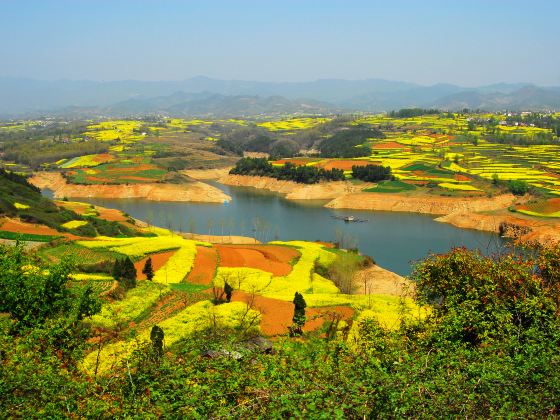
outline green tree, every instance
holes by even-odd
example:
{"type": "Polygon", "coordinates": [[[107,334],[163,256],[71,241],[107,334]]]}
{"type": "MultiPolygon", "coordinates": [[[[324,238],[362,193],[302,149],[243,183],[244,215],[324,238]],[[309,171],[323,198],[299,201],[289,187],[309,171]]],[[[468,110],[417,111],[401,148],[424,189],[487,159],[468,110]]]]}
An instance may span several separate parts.
{"type": "Polygon", "coordinates": [[[511,193],[515,195],[520,196],[525,195],[528,191],[529,187],[526,181],[520,180],[510,180],[508,184],[508,187],[511,193]]]}
{"type": "Polygon", "coordinates": [[[162,328],[156,325],[154,325],[151,330],[150,335],[150,339],[152,343],[152,346],[157,356],[161,357],[163,354],[163,348],[164,332],[162,328]]]}
{"type": "Polygon", "coordinates": [[[154,274],[151,257],[150,258],[149,256],[144,265],[142,272],[147,278],[147,279],[151,281],[153,279],[154,275],[154,274]]]}
{"type": "Polygon", "coordinates": [[[229,303],[231,300],[233,290],[234,290],[232,286],[227,282],[225,282],[224,285],[224,290],[226,297],[226,301],[229,303]]]}
{"type": "Polygon", "coordinates": [[[123,285],[127,289],[134,288],[136,285],[136,281],[137,273],[131,258],[127,256],[121,259],[117,258],[115,261],[112,272],[113,277],[123,285]]]}
{"type": "Polygon", "coordinates": [[[302,329],[305,324],[306,320],[305,309],[307,305],[304,298],[302,294],[296,291],[293,301],[294,306],[293,325],[291,329],[291,335],[300,335],[303,333],[302,329]]]}

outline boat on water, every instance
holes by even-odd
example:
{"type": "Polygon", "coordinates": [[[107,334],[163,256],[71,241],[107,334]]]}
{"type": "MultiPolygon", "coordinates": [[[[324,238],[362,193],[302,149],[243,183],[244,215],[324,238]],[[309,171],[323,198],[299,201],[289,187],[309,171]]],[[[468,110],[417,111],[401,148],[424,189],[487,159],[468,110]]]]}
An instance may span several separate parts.
{"type": "Polygon", "coordinates": [[[343,221],[348,223],[353,222],[365,222],[368,220],[366,219],[360,219],[350,215],[351,216],[332,216],[335,218],[343,221]]]}

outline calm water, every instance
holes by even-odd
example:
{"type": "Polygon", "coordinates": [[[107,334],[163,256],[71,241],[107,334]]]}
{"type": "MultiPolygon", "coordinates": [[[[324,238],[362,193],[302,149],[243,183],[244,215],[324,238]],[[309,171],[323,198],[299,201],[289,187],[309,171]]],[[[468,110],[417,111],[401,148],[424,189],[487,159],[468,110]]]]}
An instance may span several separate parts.
{"type": "Polygon", "coordinates": [[[215,184],[233,198],[229,204],[207,204],[156,202],[138,199],[76,199],[107,207],[120,209],[135,217],[155,225],[185,232],[254,236],[263,241],[278,239],[283,240],[313,240],[330,241],[343,240],[347,246],[357,245],[362,253],[372,256],[379,265],[405,276],[411,272],[411,263],[425,257],[431,252],[445,252],[456,245],[480,249],[485,252],[494,252],[504,245],[503,241],[496,235],[470,230],[459,229],[449,225],[436,222],[430,216],[405,213],[325,209],[321,205],[325,202],[295,202],[284,199],[278,194],[250,188],[232,187],[215,184]],[[367,221],[357,223],[347,223],[335,217],[351,215],[367,221]]]}

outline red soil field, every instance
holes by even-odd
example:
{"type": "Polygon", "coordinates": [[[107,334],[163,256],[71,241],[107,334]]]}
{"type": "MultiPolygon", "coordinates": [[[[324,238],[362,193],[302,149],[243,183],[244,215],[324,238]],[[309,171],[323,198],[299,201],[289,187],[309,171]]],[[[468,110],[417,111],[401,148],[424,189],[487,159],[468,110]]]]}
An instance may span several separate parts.
{"type": "Polygon", "coordinates": [[[418,177],[429,178],[437,178],[437,176],[429,174],[423,171],[415,170],[417,171],[412,171],[413,174],[418,177]]]}
{"type": "MultiPolygon", "coordinates": [[[[256,295],[254,297],[244,292],[239,291],[235,291],[232,296],[232,301],[236,301],[248,303],[261,312],[262,316],[260,324],[261,331],[265,334],[271,336],[284,334],[288,333],[288,328],[292,323],[294,308],[293,303],[276,299],[256,295]]],[[[313,308],[307,308],[306,313],[307,321],[304,327],[304,331],[312,331],[316,330],[322,326],[324,321],[329,318],[329,313],[335,312],[341,315],[346,320],[351,319],[353,312],[353,308],[346,306],[331,306],[333,307],[313,308]]]]}
{"type": "Polygon", "coordinates": [[[150,164],[138,164],[140,165],[130,167],[126,167],[108,168],[106,170],[107,173],[114,173],[131,172],[135,172],[145,170],[159,169],[155,166],[150,164]]]}
{"type": "Polygon", "coordinates": [[[335,169],[346,170],[351,170],[353,166],[365,166],[369,164],[378,164],[378,162],[374,162],[367,160],[330,160],[326,162],[323,162],[317,165],[318,166],[327,170],[335,169]]]}
{"type": "Polygon", "coordinates": [[[313,161],[314,160],[296,159],[282,159],[272,162],[274,164],[279,164],[292,163],[293,165],[300,166],[305,165],[308,163],[313,161]]]}
{"type": "MultiPolygon", "coordinates": [[[[166,252],[160,253],[150,255],[152,261],[152,265],[154,273],[162,267],[176,251],[170,251],[166,252]]],[[[148,257],[147,257],[135,263],[134,264],[137,274],[137,280],[147,280],[146,276],[142,272],[146,261],[147,261],[148,257]]]]}
{"type": "Polygon", "coordinates": [[[560,198],[553,198],[545,201],[546,202],[541,202],[533,204],[525,204],[517,207],[518,209],[523,210],[533,211],[544,214],[553,213],[560,211],[560,198]]]}
{"type": "Polygon", "coordinates": [[[215,245],[220,257],[220,266],[225,267],[247,267],[254,268],[269,272],[276,276],[283,276],[289,274],[293,268],[289,262],[300,255],[298,251],[287,247],[271,245],[257,246],[242,246],[236,245],[232,246],[226,245],[215,245]]]}
{"type": "Polygon", "coordinates": [[[375,144],[370,148],[375,149],[407,149],[408,147],[399,143],[395,142],[386,142],[382,143],[375,144]]]}
{"type": "Polygon", "coordinates": [[[96,207],[96,210],[99,214],[99,218],[109,221],[122,222],[127,222],[128,220],[126,216],[119,210],[99,207],[96,207]]]}
{"type": "Polygon", "coordinates": [[[455,174],[454,179],[458,181],[470,181],[471,179],[470,177],[460,174],[455,174]]]}
{"type": "Polygon", "coordinates": [[[106,153],[102,154],[99,154],[94,157],[93,160],[94,161],[98,163],[105,163],[110,161],[114,159],[113,158],[110,154],[106,153]]]}
{"type": "Polygon", "coordinates": [[[85,239],[78,236],[68,233],[59,232],[54,229],[44,225],[27,223],[17,220],[11,219],[7,219],[5,222],[0,224],[0,230],[17,233],[42,235],[63,236],[70,239],[74,240],[81,239],[85,239]]]}
{"type": "Polygon", "coordinates": [[[191,271],[187,277],[187,281],[194,284],[210,285],[214,276],[218,260],[217,259],[217,253],[216,249],[202,246],[196,246],[197,251],[193,267],[191,271]]]}
{"type": "Polygon", "coordinates": [[[153,178],[149,178],[136,176],[122,176],[124,177],[119,177],[123,180],[130,180],[146,182],[154,182],[154,180],[153,178]]]}

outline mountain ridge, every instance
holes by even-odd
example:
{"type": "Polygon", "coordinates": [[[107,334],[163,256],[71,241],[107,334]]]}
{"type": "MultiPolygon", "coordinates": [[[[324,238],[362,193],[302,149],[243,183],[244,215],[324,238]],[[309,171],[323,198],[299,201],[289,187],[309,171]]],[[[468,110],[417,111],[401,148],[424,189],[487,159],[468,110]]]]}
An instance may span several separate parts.
{"type": "Polygon", "coordinates": [[[208,103],[193,104],[194,95],[179,110],[178,116],[186,113],[215,115],[228,114],[250,115],[255,113],[301,112],[303,102],[309,102],[312,110],[320,112],[361,111],[380,112],[407,107],[435,107],[443,109],[477,108],[489,110],[560,110],[560,87],[543,87],[525,83],[499,83],[477,87],[462,87],[454,84],[442,83],[426,86],[414,83],[379,79],[348,80],[342,79],[323,79],[307,82],[266,82],[214,79],[203,76],[198,76],[181,81],[143,81],[131,80],[102,82],[85,80],[63,80],[45,81],[34,79],[0,77],[0,116],[8,117],[51,112],[63,113],[67,108],[92,113],[112,112],[127,103],[132,108],[144,108],[147,113],[157,112],[158,104],[170,101],[162,98],[171,97],[179,92],[188,95],[204,94],[208,103]],[[244,108],[239,105],[240,97],[255,98],[252,105],[244,108]],[[271,97],[284,104],[279,107],[271,97]]]}

